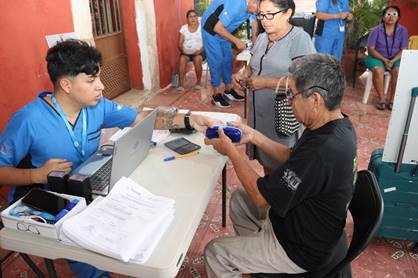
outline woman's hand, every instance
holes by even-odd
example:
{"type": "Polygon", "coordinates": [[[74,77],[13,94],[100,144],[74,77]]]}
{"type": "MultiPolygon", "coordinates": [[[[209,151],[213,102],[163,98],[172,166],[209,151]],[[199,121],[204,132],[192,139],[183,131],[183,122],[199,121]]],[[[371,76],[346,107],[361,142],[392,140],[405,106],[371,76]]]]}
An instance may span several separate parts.
{"type": "Polygon", "coordinates": [[[262,76],[253,76],[249,78],[248,78],[246,83],[247,87],[251,88],[252,90],[256,90],[264,88],[268,87],[267,86],[267,81],[266,77],[262,76]]]}
{"type": "Polygon", "coordinates": [[[244,91],[246,86],[246,81],[247,79],[243,73],[239,73],[239,72],[234,74],[232,80],[232,84],[234,88],[240,91],[244,91]]]}
{"type": "Polygon", "coordinates": [[[46,184],[47,182],[47,177],[50,172],[55,171],[59,171],[70,172],[71,170],[72,162],[70,162],[64,159],[57,159],[53,158],[55,159],[49,159],[43,166],[39,168],[31,169],[31,173],[30,177],[31,179],[31,183],[37,183],[46,184]]]}

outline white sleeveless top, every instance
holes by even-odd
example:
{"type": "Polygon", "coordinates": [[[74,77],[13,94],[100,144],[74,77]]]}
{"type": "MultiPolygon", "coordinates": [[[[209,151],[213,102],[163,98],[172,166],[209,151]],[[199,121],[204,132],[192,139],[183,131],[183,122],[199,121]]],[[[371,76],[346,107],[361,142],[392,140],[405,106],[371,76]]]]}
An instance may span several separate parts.
{"type": "Polygon", "coordinates": [[[203,47],[203,45],[201,33],[201,28],[200,24],[195,32],[190,32],[187,24],[186,24],[181,27],[179,33],[183,34],[184,38],[183,47],[186,54],[192,54],[203,47]]]}

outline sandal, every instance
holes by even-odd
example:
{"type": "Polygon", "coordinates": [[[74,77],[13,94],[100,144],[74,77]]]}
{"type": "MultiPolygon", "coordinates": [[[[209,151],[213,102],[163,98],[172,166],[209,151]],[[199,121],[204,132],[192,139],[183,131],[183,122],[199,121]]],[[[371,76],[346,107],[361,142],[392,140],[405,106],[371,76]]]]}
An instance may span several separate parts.
{"type": "Polygon", "coordinates": [[[380,102],[376,104],[375,107],[379,110],[384,110],[385,108],[385,103],[384,102],[380,102]]]}
{"type": "Polygon", "coordinates": [[[388,110],[392,110],[393,106],[393,103],[391,102],[387,104],[387,108],[388,110]]]}

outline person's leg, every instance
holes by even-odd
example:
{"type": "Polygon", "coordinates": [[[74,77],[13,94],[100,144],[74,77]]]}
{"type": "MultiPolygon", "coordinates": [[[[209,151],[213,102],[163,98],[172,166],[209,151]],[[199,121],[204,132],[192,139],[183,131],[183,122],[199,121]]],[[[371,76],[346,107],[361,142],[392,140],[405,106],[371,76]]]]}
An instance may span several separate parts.
{"type": "Polygon", "coordinates": [[[399,72],[399,66],[397,67],[394,66],[391,71],[390,87],[390,91],[387,97],[387,108],[390,110],[392,110],[394,100],[395,92],[396,92],[397,80],[399,72]]]}
{"type": "Polygon", "coordinates": [[[248,195],[243,189],[234,191],[231,195],[230,208],[230,217],[232,221],[234,229],[237,235],[244,236],[248,236],[256,234],[260,231],[264,221],[266,217],[267,208],[261,209],[256,207],[248,195]]]}
{"type": "Polygon", "coordinates": [[[378,103],[376,107],[380,110],[382,110],[385,108],[384,91],[384,75],[385,69],[384,64],[381,60],[374,58],[369,55],[367,57],[365,62],[368,69],[372,70],[372,74],[373,84],[378,96],[378,103]]]}
{"type": "Polygon", "coordinates": [[[320,53],[332,55],[333,43],[333,39],[324,38],[323,36],[315,36],[315,47],[318,53],[320,53]]]}
{"type": "Polygon", "coordinates": [[[189,60],[189,56],[185,55],[180,55],[179,66],[179,88],[184,88],[185,81],[186,67],[187,64],[189,60]]]}
{"type": "Polygon", "coordinates": [[[281,245],[276,238],[270,221],[268,218],[264,223],[260,231],[251,236],[240,236],[224,238],[218,238],[211,241],[205,248],[205,253],[206,269],[208,277],[241,277],[243,273],[302,273],[306,271],[298,266],[289,258],[281,245]]]}
{"type": "Polygon", "coordinates": [[[196,74],[196,85],[200,86],[201,85],[202,69],[202,63],[203,59],[201,55],[196,55],[194,56],[193,57],[193,61],[196,74]]]}
{"type": "Polygon", "coordinates": [[[344,46],[344,37],[342,37],[340,38],[334,39],[333,47],[331,55],[335,56],[341,63],[342,59],[344,46]]]}
{"type": "Polygon", "coordinates": [[[205,51],[208,63],[211,76],[211,83],[213,90],[212,102],[217,106],[222,108],[226,108],[230,107],[229,102],[225,101],[220,91],[221,80],[222,66],[223,55],[220,43],[218,39],[212,36],[203,30],[202,31],[202,37],[205,49],[205,51]]]}
{"type": "Polygon", "coordinates": [[[91,265],[85,263],[69,260],[67,260],[69,264],[70,269],[75,273],[77,278],[101,278],[110,277],[109,273],[102,270],[98,269],[91,265]]]}

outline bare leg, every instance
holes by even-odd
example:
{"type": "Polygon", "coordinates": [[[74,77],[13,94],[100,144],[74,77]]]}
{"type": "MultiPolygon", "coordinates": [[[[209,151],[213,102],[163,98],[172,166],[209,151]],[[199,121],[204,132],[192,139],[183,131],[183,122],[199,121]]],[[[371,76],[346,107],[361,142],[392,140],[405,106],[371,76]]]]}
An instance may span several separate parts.
{"type": "Polygon", "coordinates": [[[379,104],[380,103],[384,102],[384,68],[380,67],[375,67],[372,72],[373,72],[372,78],[373,76],[373,84],[376,91],[378,95],[379,100],[379,104]]]}
{"type": "Polygon", "coordinates": [[[397,81],[399,70],[399,68],[393,68],[391,71],[390,89],[390,92],[388,96],[388,103],[393,103],[394,99],[394,97],[396,89],[397,81]]]}
{"type": "Polygon", "coordinates": [[[188,57],[184,55],[180,55],[179,70],[179,80],[180,86],[184,86],[185,80],[186,66],[189,59],[188,57]]]}
{"type": "Polygon", "coordinates": [[[196,74],[196,85],[201,85],[202,69],[202,62],[203,60],[201,55],[197,55],[193,56],[193,61],[196,74]]]}

